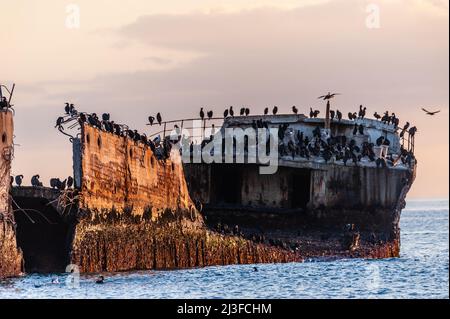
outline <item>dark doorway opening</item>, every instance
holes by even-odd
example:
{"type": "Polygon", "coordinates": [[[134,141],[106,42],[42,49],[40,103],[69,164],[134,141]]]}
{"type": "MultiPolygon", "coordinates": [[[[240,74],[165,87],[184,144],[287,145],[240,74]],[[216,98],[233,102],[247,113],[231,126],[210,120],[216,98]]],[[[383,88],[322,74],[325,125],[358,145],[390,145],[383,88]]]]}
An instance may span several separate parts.
{"type": "Polygon", "coordinates": [[[47,199],[37,198],[14,197],[13,209],[17,227],[17,242],[23,253],[26,273],[41,273],[64,272],[69,260],[68,245],[68,234],[69,228],[55,209],[49,204],[47,199]]]}
{"type": "Polygon", "coordinates": [[[212,173],[211,175],[214,187],[215,202],[219,204],[233,205],[237,205],[241,203],[241,177],[240,166],[234,164],[234,165],[219,164],[212,167],[212,173]]]}
{"type": "Polygon", "coordinates": [[[310,200],[310,192],[311,174],[310,170],[304,169],[296,169],[292,176],[292,183],[291,202],[292,208],[297,208],[306,209],[307,205],[310,200]]]}

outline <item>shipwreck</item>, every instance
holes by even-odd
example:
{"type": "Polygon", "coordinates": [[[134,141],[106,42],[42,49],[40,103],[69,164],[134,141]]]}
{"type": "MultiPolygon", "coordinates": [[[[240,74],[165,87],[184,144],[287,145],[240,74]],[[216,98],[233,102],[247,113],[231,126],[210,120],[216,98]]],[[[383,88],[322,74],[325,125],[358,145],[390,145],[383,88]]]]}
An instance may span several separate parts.
{"type": "MultiPolygon", "coordinates": [[[[69,136],[73,154],[73,183],[72,187],[12,186],[10,171],[13,149],[13,113],[7,108],[0,112],[2,147],[0,186],[0,277],[15,276],[25,272],[60,272],[75,266],[82,272],[92,272],[201,267],[212,265],[243,264],[301,261],[307,258],[336,258],[343,257],[382,258],[399,256],[400,248],[399,218],[409,189],[414,181],[416,169],[413,137],[398,132],[398,128],[388,123],[368,119],[336,120],[327,115],[325,119],[309,118],[300,114],[287,115],[231,116],[223,118],[219,130],[205,134],[207,120],[203,120],[199,150],[229,128],[275,130],[277,134],[276,153],[276,171],[272,174],[259,174],[263,163],[249,159],[253,147],[248,137],[243,136],[243,149],[231,144],[233,162],[185,161],[187,149],[174,146],[186,137],[177,129],[166,135],[167,125],[176,121],[164,122],[164,130],[156,133],[153,139],[109,120],[109,115],[100,120],[95,114],[81,113],[67,106],[65,115],[56,121],[60,131],[69,136]],[[75,129],[76,134],[70,135],[63,127],[75,129]],[[236,164],[237,157],[245,159],[236,164]]],[[[194,142],[190,141],[188,150],[192,150],[194,142]]],[[[218,150],[212,148],[208,153],[212,154],[218,150]]]]}

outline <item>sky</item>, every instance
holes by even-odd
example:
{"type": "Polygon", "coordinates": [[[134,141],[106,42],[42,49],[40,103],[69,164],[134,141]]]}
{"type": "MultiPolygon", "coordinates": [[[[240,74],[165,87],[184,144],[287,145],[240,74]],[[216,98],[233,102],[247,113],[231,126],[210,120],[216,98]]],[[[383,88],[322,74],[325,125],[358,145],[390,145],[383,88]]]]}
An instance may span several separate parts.
{"type": "Polygon", "coordinates": [[[417,177],[408,198],[448,198],[449,172],[449,9],[447,0],[302,0],[170,0],[166,1],[140,0],[71,0],[0,0],[0,83],[10,86],[17,83],[13,101],[15,112],[15,155],[12,174],[24,174],[27,183],[33,174],[39,174],[45,185],[51,177],[65,177],[72,174],[71,143],[54,128],[55,119],[62,113],[65,101],[73,102],[79,110],[98,113],[109,112],[114,119],[143,131],[147,131],[146,118],[160,111],[166,120],[197,116],[200,106],[220,114],[230,105],[251,107],[252,113],[261,112],[267,106],[277,105],[282,113],[289,113],[293,104],[307,114],[310,107],[319,108],[323,107],[316,97],[331,90],[343,93],[331,104],[345,113],[357,110],[360,104],[367,107],[369,115],[390,110],[399,116],[401,123],[408,121],[419,128],[416,139],[417,177]],[[430,117],[421,112],[422,107],[442,110],[436,117],[430,117]]]}

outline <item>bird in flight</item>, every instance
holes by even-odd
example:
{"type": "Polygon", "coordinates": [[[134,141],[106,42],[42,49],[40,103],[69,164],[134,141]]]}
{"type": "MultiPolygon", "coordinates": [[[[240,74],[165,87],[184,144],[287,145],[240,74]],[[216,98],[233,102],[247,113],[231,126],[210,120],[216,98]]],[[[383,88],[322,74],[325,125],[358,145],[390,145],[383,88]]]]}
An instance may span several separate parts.
{"type": "Polygon", "coordinates": [[[440,110],[432,112],[427,110],[424,108],[421,109],[428,115],[432,116],[442,111],[440,111],[440,110]]]}
{"type": "Polygon", "coordinates": [[[319,99],[328,100],[333,98],[337,95],[340,95],[340,93],[332,93],[332,95],[329,91],[328,94],[320,96],[320,97],[317,98],[319,99]]]}

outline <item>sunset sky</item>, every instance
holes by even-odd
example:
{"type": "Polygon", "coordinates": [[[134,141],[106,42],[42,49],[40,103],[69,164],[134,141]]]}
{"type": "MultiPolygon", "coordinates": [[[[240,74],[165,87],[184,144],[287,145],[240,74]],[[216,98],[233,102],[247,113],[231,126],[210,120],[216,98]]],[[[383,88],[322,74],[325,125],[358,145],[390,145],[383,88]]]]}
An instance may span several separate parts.
{"type": "Polygon", "coordinates": [[[109,112],[115,120],[144,131],[147,116],[160,111],[166,120],[196,116],[201,106],[221,114],[228,105],[251,107],[253,113],[261,112],[267,106],[277,105],[282,112],[289,113],[292,104],[307,114],[309,107],[322,108],[316,97],[331,90],[343,93],[332,104],[343,112],[356,111],[360,103],[368,108],[369,115],[389,110],[399,115],[402,125],[406,120],[417,126],[416,153],[419,162],[416,182],[409,198],[448,197],[449,189],[449,30],[448,1],[444,0],[303,0],[170,0],[166,1],[132,0],[71,0],[0,0],[0,83],[10,86],[14,81],[17,85],[13,101],[15,111],[15,156],[12,174],[24,174],[27,185],[32,175],[39,173],[45,185],[51,177],[66,177],[72,173],[71,144],[54,127],[55,120],[61,113],[66,101],[74,102],[79,110],[98,113],[109,112]],[[370,27],[367,22],[374,7],[379,9],[379,27],[370,27]],[[443,110],[432,119],[421,111],[421,107],[443,110]],[[79,9],[79,28],[69,23],[74,13],[72,4],[79,9]]]}

